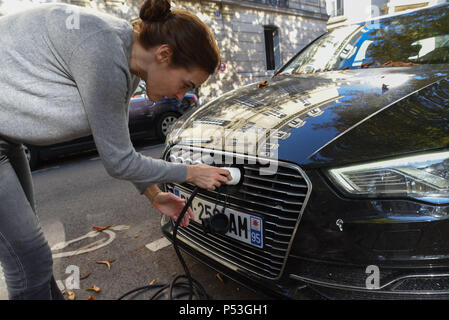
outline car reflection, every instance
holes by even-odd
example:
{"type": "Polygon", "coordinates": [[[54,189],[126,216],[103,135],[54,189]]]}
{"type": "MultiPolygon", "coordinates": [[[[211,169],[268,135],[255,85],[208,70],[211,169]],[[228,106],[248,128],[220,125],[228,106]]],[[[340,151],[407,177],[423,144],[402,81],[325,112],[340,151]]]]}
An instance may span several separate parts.
{"type": "MultiPolygon", "coordinates": [[[[183,100],[179,101],[175,99],[167,99],[152,103],[146,95],[146,91],[145,82],[141,81],[136,89],[130,101],[129,112],[129,131],[133,143],[137,143],[145,139],[152,139],[158,142],[165,139],[172,125],[185,113],[198,106],[198,98],[197,93],[191,92],[186,93],[183,100]]],[[[39,146],[25,145],[26,151],[31,169],[34,170],[38,168],[42,160],[53,159],[57,157],[73,155],[82,152],[96,150],[94,141],[92,136],[88,136],[70,141],[47,146],[39,146]]]]}

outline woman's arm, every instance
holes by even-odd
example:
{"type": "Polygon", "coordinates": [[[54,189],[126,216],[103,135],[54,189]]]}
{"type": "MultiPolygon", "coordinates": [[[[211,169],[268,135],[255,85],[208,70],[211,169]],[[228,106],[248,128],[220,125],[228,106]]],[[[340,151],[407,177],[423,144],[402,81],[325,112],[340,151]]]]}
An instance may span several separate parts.
{"type": "Polygon", "coordinates": [[[100,30],[86,38],[73,52],[69,64],[71,74],[79,91],[97,149],[106,171],[112,176],[117,178],[131,181],[142,194],[152,184],[163,182],[184,182],[187,177],[187,165],[171,163],[158,159],[153,159],[136,152],[130,140],[128,125],[128,103],[127,99],[131,90],[132,75],[129,70],[128,60],[122,39],[112,30],[100,30]]]}

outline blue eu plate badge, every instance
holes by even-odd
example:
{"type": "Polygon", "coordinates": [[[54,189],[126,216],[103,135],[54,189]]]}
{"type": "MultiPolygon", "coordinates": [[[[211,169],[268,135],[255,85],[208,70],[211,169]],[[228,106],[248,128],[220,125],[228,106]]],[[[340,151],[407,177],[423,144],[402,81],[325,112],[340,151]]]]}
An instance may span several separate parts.
{"type": "Polygon", "coordinates": [[[258,217],[252,216],[250,218],[250,226],[251,244],[252,244],[261,248],[263,247],[262,230],[262,219],[258,217]]]}

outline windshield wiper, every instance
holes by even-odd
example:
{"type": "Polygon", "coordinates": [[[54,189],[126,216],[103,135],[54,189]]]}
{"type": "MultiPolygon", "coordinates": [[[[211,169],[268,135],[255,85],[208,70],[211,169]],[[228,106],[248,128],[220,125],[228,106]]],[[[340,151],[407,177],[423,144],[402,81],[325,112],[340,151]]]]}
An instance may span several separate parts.
{"type": "MultiPolygon", "coordinates": [[[[415,66],[420,65],[412,62],[409,62],[395,61],[390,60],[385,63],[381,65],[379,62],[372,61],[361,64],[360,69],[368,68],[373,67],[398,67],[411,66],[415,66]]],[[[341,70],[348,70],[352,68],[350,66],[346,66],[340,69],[341,70]]]]}

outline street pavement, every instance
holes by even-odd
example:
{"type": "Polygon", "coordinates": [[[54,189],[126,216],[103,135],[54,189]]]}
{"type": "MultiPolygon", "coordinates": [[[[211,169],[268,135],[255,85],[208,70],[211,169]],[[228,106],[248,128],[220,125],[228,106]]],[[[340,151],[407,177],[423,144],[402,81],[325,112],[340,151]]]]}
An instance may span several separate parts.
{"type": "MultiPolygon", "coordinates": [[[[140,195],[131,183],[114,179],[107,174],[96,152],[44,163],[43,167],[33,173],[36,207],[42,227],[52,250],[54,259],[54,274],[61,289],[66,290],[66,300],[73,291],[75,300],[95,299],[100,300],[113,300],[132,289],[154,283],[168,283],[177,275],[184,273],[172,246],[163,238],[160,228],[160,215],[151,205],[145,196],[140,195]],[[113,226],[101,232],[94,231],[92,227],[106,227],[113,226]]],[[[193,277],[199,281],[214,299],[268,299],[262,294],[255,293],[229,279],[218,276],[216,272],[184,254],[184,257],[193,277]]],[[[159,158],[163,150],[163,145],[138,146],[137,150],[146,155],[159,158]]],[[[8,299],[3,275],[0,271],[0,300],[8,299]]],[[[148,299],[154,292],[134,297],[138,299],[148,299]]]]}

